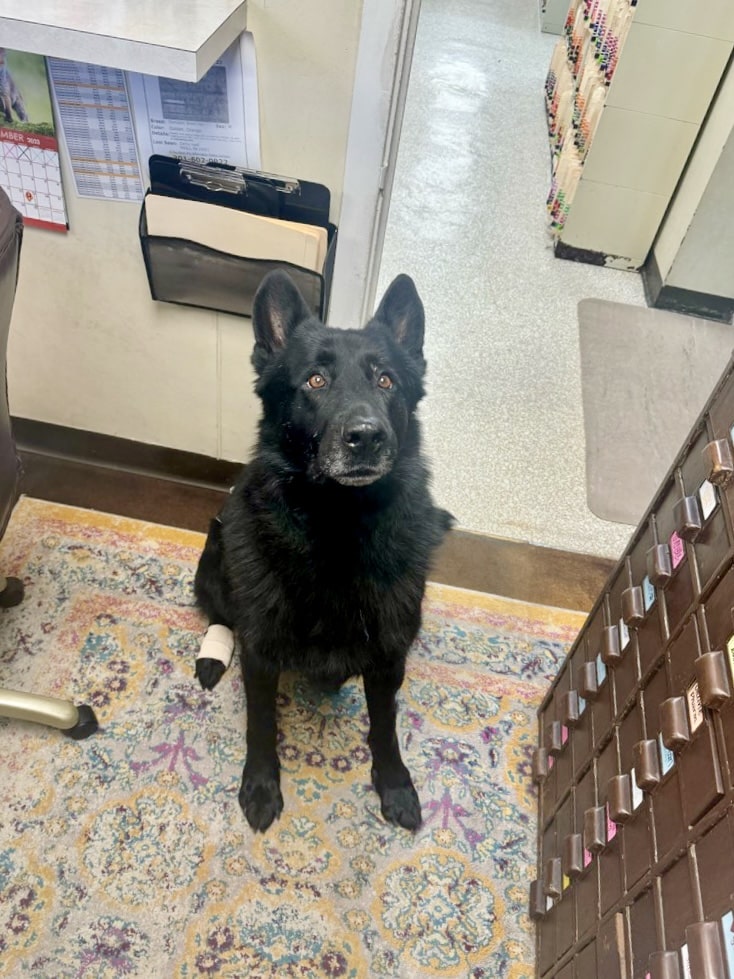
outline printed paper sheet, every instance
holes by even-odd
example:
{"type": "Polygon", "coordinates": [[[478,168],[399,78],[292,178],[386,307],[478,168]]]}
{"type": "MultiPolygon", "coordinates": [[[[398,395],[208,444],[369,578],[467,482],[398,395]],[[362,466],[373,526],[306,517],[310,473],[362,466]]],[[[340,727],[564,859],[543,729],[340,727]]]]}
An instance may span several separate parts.
{"type": "Polygon", "coordinates": [[[124,73],[117,69],[49,57],[48,63],[58,117],[61,125],[78,196],[112,200],[140,201],[144,193],[137,153],[134,130],[124,73]]]}
{"type": "Polygon", "coordinates": [[[128,72],[128,83],[133,107],[140,158],[146,171],[149,156],[156,154],[188,158],[203,162],[218,162],[257,170],[261,167],[256,59],[252,34],[245,31],[230,47],[199,82],[191,83],[128,72]]]}

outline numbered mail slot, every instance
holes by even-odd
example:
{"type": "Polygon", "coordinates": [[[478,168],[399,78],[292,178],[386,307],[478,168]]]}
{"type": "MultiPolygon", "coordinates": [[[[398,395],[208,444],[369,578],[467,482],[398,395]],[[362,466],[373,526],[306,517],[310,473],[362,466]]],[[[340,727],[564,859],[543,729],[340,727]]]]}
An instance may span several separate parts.
{"type": "MultiPolygon", "coordinates": [[[[620,802],[611,816],[624,824],[624,866],[625,886],[627,891],[641,879],[655,862],[651,824],[650,801],[643,788],[645,763],[638,751],[638,745],[646,744],[641,705],[636,703],[620,722],[617,734],[622,775],[618,779],[619,787],[614,791],[619,793],[620,802]]],[[[657,746],[652,741],[652,747],[657,757],[657,746]]]]}
{"type": "Polygon", "coordinates": [[[734,375],[732,375],[719,395],[711,406],[708,417],[709,432],[711,448],[706,450],[711,474],[709,478],[714,482],[717,478],[717,472],[721,471],[722,475],[719,481],[724,505],[730,519],[734,514],[734,482],[730,468],[732,461],[732,447],[734,443],[734,375]]]}
{"type": "Polygon", "coordinates": [[[605,630],[604,611],[603,607],[599,607],[587,624],[584,634],[586,646],[586,661],[577,678],[578,688],[585,700],[592,717],[593,744],[595,753],[599,752],[604,745],[612,736],[615,713],[615,700],[613,671],[606,663],[603,655],[605,630]]]}
{"type": "MultiPolygon", "coordinates": [[[[704,920],[715,924],[730,979],[734,979],[734,815],[730,809],[714,827],[696,842],[694,850],[704,920]]],[[[721,975],[728,976],[725,970],[721,975]]]]}
{"type": "Polygon", "coordinates": [[[597,804],[585,813],[585,846],[596,851],[599,864],[600,890],[600,913],[602,917],[618,901],[624,891],[623,866],[623,834],[619,811],[616,807],[620,798],[615,793],[619,771],[617,744],[615,737],[601,752],[596,762],[597,804]]]}
{"type": "Polygon", "coordinates": [[[674,479],[666,489],[654,515],[655,546],[649,554],[651,581],[664,589],[669,632],[672,636],[692,607],[696,590],[694,584],[686,539],[692,532],[687,522],[690,515],[680,505],[682,490],[678,482],[674,479]]]}
{"type": "Polygon", "coordinates": [[[676,639],[669,644],[668,655],[672,696],[660,704],[661,726],[664,744],[676,752],[684,818],[687,825],[693,825],[723,796],[724,788],[714,726],[710,709],[714,704],[721,705],[721,676],[717,681],[716,656],[702,658],[697,617],[691,615],[676,639]]]}
{"type": "Polygon", "coordinates": [[[686,928],[697,920],[694,895],[691,880],[691,870],[687,855],[684,855],[662,874],[661,883],[662,914],[664,926],[664,943],[666,951],[676,952],[679,957],[681,979],[691,976],[689,952],[686,940],[686,928]]]}
{"type": "Polygon", "coordinates": [[[580,773],[590,764],[594,747],[592,702],[598,694],[598,682],[597,667],[595,663],[587,664],[586,657],[586,641],[583,635],[571,654],[569,661],[571,689],[567,701],[562,704],[562,716],[571,732],[573,743],[574,777],[578,778],[580,773]]]}
{"type": "Polygon", "coordinates": [[[595,933],[599,914],[599,865],[597,857],[598,850],[595,845],[591,850],[586,844],[592,842],[586,835],[586,812],[597,806],[595,775],[593,765],[580,777],[573,794],[575,835],[581,835],[581,851],[580,868],[578,857],[579,842],[577,838],[563,845],[569,848],[569,875],[573,874],[576,897],[577,927],[578,939],[582,941],[595,933]]]}
{"type": "Polygon", "coordinates": [[[631,957],[631,976],[635,978],[645,976],[647,971],[650,957],[657,949],[656,938],[657,932],[655,904],[652,887],[642,893],[631,905],[628,910],[628,915],[631,957]]]}
{"type": "Polygon", "coordinates": [[[675,732],[662,735],[666,744],[675,746],[678,752],[678,763],[684,820],[689,824],[695,824],[724,794],[723,781],[717,755],[714,730],[701,701],[698,685],[695,680],[686,691],[685,696],[672,698],[661,705],[661,722],[664,731],[675,732]]]}
{"type": "Polygon", "coordinates": [[[569,790],[574,775],[574,747],[572,735],[574,719],[570,715],[573,704],[570,696],[570,666],[564,664],[558,678],[549,704],[544,716],[543,741],[549,756],[553,761],[555,784],[554,790],[556,802],[560,801],[569,790]]]}
{"type": "Polygon", "coordinates": [[[670,552],[667,544],[657,545],[651,521],[638,530],[629,553],[630,592],[622,595],[622,614],[628,626],[636,636],[640,679],[644,679],[656,668],[663,656],[667,638],[664,586],[672,575],[670,552]]]}
{"type": "Polygon", "coordinates": [[[602,656],[605,663],[614,673],[615,702],[617,716],[623,713],[634,698],[639,677],[637,642],[634,627],[644,620],[644,600],[640,589],[632,587],[628,563],[626,562],[610,585],[605,602],[605,625],[602,640],[602,656]]]}
{"type": "Polygon", "coordinates": [[[629,967],[627,959],[627,951],[628,943],[626,933],[626,923],[624,914],[616,913],[601,924],[597,935],[596,948],[597,959],[596,964],[596,971],[592,974],[598,979],[627,979],[629,972],[629,967]]]}
{"type": "Polygon", "coordinates": [[[531,882],[529,890],[529,916],[536,922],[538,939],[538,967],[541,975],[545,974],[552,967],[556,960],[556,941],[557,911],[555,903],[545,895],[544,881],[541,877],[531,882]]]}
{"type": "MultiPolygon", "coordinates": [[[[701,614],[702,632],[704,636],[703,645],[710,661],[709,672],[717,677],[712,681],[722,694],[727,690],[734,693],[734,568],[732,568],[720,580],[705,603],[701,614]]],[[[722,697],[718,709],[720,720],[718,724],[721,752],[721,761],[728,773],[727,780],[729,789],[734,788],[734,699],[722,697]]],[[[707,694],[707,684],[704,680],[704,694],[707,694]]]]}
{"type": "Polygon", "coordinates": [[[730,475],[727,466],[732,460],[726,443],[711,441],[706,431],[702,429],[680,467],[682,495],[677,504],[677,511],[679,515],[679,531],[692,545],[700,594],[706,594],[713,581],[734,555],[730,527],[722,501],[724,478],[730,475]]]}
{"type": "Polygon", "coordinates": [[[540,800],[540,813],[541,825],[547,824],[552,817],[558,801],[558,785],[555,753],[548,750],[546,736],[547,729],[554,719],[555,706],[552,697],[539,713],[540,743],[533,753],[532,762],[532,772],[534,781],[538,784],[540,800]]]}
{"type": "Polygon", "coordinates": [[[595,975],[597,966],[596,961],[596,942],[594,940],[576,954],[574,962],[575,968],[575,979],[581,979],[581,977],[590,977],[595,975]]]}
{"type": "Polygon", "coordinates": [[[574,822],[575,816],[573,799],[570,794],[559,807],[555,820],[556,842],[556,850],[551,860],[546,863],[547,892],[557,901],[557,923],[556,938],[557,958],[561,958],[572,946],[576,940],[576,892],[573,884],[574,878],[567,871],[571,869],[566,860],[566,841],[574,836],[574,822]]]}
{"type": "Polygon", "coordinates": [[[532,882],[530,888],[530,915],[537,921],[538,945],[538,964],[542,974],[548,971],[557,960],[557,939],[558,913],[557,902],[553,895],[554,882],[549,879],[549,873],[557,850],[555,822],[544,829],[540,838],[539,867],[539,878],[532,882]]]}
{"type": "Polygon", "coordinates": [[[675,753],[672,748],[671,731],[666,727],[664,736],[660,706],[670,698],[666,669],[664,665],[650,677],[642,690],[640,699],[643,711],[645,738],[635,749],[635,766],[637,783],[650,798],[657,850],[656,859],[661,860],[678,846],[683,845],[685,833],[681,803],[678,766],[675,753]]]}

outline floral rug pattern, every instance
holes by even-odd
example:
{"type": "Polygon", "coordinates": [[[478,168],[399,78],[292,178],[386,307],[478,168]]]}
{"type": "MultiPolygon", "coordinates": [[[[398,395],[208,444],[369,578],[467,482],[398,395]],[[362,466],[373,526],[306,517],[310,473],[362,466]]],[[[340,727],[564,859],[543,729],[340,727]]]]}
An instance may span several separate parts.
{"type": "Polygon", "coordinates": [[[252,835],[236,803],[244,755],[245,709],[241,677],[235,665],[213,692],[202,692],[192,674],[203,624],[192,603],[192,576],[204,540],[199,534],[23,498],[0,547],[0,568],[26,580],[24,603],[0,613],[0,684],[93,704],[101,729],[87,741],[73,742],[54,730],[0,718],[0,959],[5,976],[95,979],[162,976],[279,979],[294,977],[530,979],[534,972],[534,933],[526,914],[528,881],[534,876],[536,801],[530,781],[530,751],[537,737],[536,707],[583,621],[582,616],[438,586],[428,588],[423,629],[410,658],[398,716],[402,748],[423,804],[424,824],[416,835],[384,823],[370,779],[366,708],[360,681],[351,681],[335,696],[322,695],[297,675],[284,677],[279,698],[280,752],[285,810],[267,834],[252,835]]]}

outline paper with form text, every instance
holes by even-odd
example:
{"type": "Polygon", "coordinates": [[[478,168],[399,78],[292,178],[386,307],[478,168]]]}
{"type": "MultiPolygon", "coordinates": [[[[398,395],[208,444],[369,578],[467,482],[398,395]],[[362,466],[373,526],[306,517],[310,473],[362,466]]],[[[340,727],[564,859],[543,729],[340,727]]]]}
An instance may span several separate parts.
{"type": "Polygon", "coordinates": [[[217,162],[256,170],[261,168],[256,58],[252,33],[245,32],[223,54],[199,82],[191,83],[128,72],[128,84],[133,107],[140,157],[145,170],[150,156],[156,154],[191,159],[201,162],[217,162]]]}

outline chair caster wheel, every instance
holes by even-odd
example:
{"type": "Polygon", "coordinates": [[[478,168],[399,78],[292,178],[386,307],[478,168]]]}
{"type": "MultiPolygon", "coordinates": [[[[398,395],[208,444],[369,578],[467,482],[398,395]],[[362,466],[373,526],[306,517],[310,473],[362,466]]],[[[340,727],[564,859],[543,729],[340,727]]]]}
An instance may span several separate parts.
{"type": "Polygon", "coordinates": [[[6,583],[5,587],[0,593],[0,608],[9,608],[18,605],[22,600],[24,596],[24,584],[22,580],[14,577],[9,577],[5,579],[6,583]]]}
{"type": "Polygon", "coordinates": [[[64,734],[75,740],[83,740],[95,733],[98,729],[99,725],[93,710],[89,705],[82,705],[77,708],[78,712],[78,720],[74,727],[64,730],[64,734]]]}

